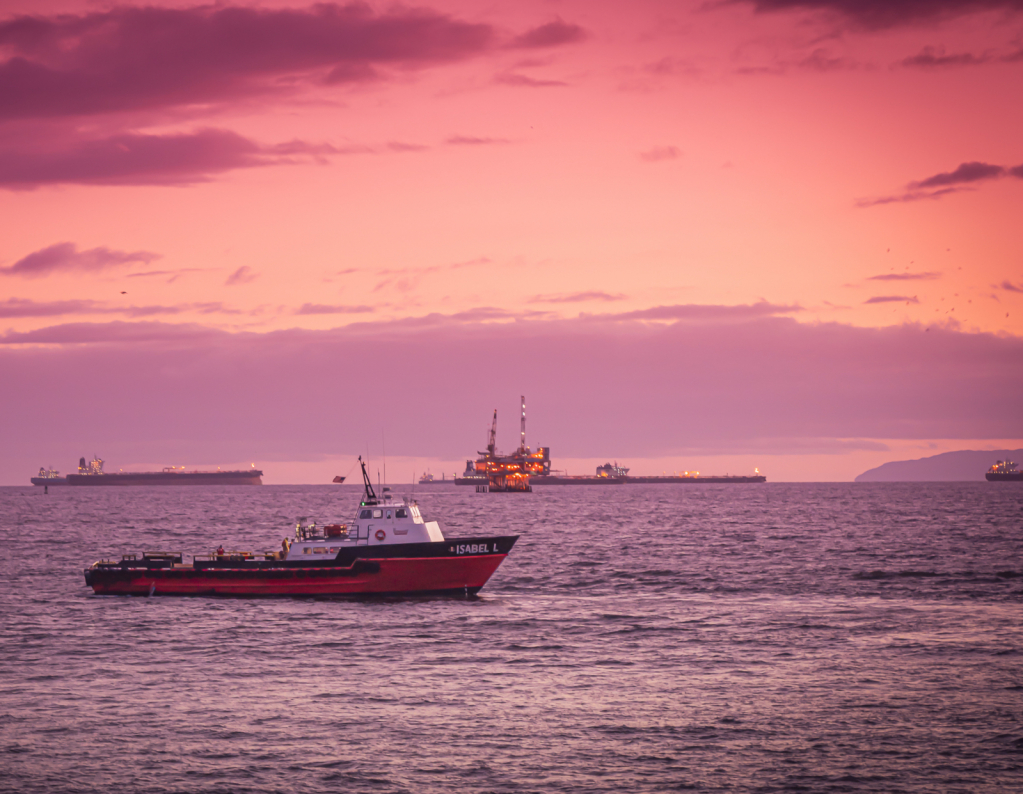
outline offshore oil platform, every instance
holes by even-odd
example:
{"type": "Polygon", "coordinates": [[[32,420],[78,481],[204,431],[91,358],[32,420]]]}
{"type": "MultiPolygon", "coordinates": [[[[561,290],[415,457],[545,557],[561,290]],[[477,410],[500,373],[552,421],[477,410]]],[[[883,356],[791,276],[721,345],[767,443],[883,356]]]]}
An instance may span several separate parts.
{"type": "Polygon", "coordinates": [[[530,478],[549,476],[551,471],[549,447],[539,447],[533,452],[526,444],[526,408],[525,397],[521,395],[520,442],[519,448],[509,455],[500,455],[496,449],[497,412],[495,408],[485,451],[480,451],[476,460],[466,460],[466,469],[462,476],[455,478],[455,485],[475,485],[478,492],[531,492],[530,478]]]}
{"type": "Polygon", "coordinates": [[[478,492],[531,492],[534,485],[695,484],[720,484],[763,483],[767,478],[756,469],[752,475],[703,475],[698,471],[648,476],[630,476],[628,467],[607,463],[597,467],[595,475],[571,475],[551,470],[550,447],[538,447],[534,452],[526,444],[526,412],[525,397],[521,396],[520,441],[518,449],[507,455],[498,454],[496,447],[497,413],[495,408],[485,451],[480,451],[477,458],[467,460],[464,473],[454,478],[455,485],[475,485],[478,492]]]}

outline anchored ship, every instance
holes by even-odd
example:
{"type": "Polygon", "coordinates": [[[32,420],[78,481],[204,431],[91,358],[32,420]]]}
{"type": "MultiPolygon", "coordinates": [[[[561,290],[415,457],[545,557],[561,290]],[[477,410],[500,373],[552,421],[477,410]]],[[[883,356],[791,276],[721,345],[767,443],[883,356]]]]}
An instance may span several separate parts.
{"type": "Polygon", "coordinates": [[[48,486],[53,485],[67,485],[67,478],[60,475],[59,471],[52,468],[40,467],[38,475],[31,478],[31,483],[34,485],[48,486]]]}
{"type": "Polygon", "coordinates": [[[1023,471],[1017,470],[1017,464],[1008,460],[1003,461],[999,460],[986,472],[985,476],[988,481],[1023,481],[1023,471]]]}
{"type": "Polygon", "coordinates": [[[474,595],[482,588],[513,547],[519,535],[445,538],[438,521],[427,521],[414,500],[393,501],[386,486],[378,498],[360,456],[365,494],[350,524],[296,525],[294,541],[285,537],[279,552],[225,551],[222,546],[214,553],[197,555],[187,564],[179,552],[147,552],[123,555],[119,561],[100,560],[84,570],[85,583],[100,595],[320,596],[447,595],[474,595]]]}
{"type": "Polygon", "coordinates": [[[184,467],[171,466],[157,472],[126,472],[108,473],[103,471],[104,461],[96,456],[88,463],[84,457],[80,458],[77,474],[68,474],[66,480],[68,485],[77,486],[119,486],[142,485],[261,485],[262,471],[253,467],[249,470],[223,471],[219,470],[188,470],[184,467]]]}

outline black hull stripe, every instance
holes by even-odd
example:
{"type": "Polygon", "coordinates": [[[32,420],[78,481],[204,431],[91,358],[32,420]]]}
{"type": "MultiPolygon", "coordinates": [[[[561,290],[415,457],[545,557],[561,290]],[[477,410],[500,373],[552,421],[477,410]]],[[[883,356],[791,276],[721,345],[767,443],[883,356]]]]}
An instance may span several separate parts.
{"type": "MultiPolygon", "coordinates": [[[[152,597],[206,597],[251,599],[255,598],[276,599],[286,598],[319,600],[368,601],[388,599],[402,599],[444,597],[475,597],[482,588],[481,586],[433,590],[409,591],[401,591],[381,593],[319,594],[241,594],[216,591],[214,588],[208,591],[192,593],[177,593],[155,592],[152,597]]],[[[126,597],[149,597],[146,593],[130,594],[95,594],[99,597],[121,598],[126,597]]]]}

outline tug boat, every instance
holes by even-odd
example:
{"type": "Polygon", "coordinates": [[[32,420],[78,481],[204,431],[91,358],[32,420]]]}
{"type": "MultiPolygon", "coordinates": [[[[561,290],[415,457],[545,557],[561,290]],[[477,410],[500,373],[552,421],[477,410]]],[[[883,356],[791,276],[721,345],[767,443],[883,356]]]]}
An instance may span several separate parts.
{"type": "Polygon", "coordinates": [[[195,555],[190,563],[183,562],[182,553],[156,552],[123,555],[119,561],[100,560],[84,570],[86,584],[98,595],[310,596],[353,597],[396,595],[474,595],[482,588],[513,547],[519,536],[478,536],[446,539],[437,521],[426,521],[414,500],[393,501],[386,487],[378,498],[360,456],[365,493],[351,524],[333,524],[320,527],[298,523],[293,541],[285,537],[280,551],[255,553],[218,550],[211,554],[195,555]]]}

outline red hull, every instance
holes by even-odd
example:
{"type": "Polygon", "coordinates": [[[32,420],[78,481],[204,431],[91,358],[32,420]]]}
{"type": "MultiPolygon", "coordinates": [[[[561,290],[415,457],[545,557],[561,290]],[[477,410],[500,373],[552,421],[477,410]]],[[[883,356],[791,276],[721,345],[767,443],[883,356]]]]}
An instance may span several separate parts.
{"type": "Polygon", "coordinates": [[[378,563],[379,570],[346,575],[333,568],[297,568],[287,569],[293,576],[283,578],[258,571],[224,568],[195,570],[190,568],[142,570],[133,568],[127,572],[113,571],[108,575],[93,571],[91,585],[97,595],[189,595],[250,596],[344,596],[460,592],[475,593],[484,585],[507,555],[491,554],[457,557],[400,558],[363,558],[365,562],[378,563]]]}

